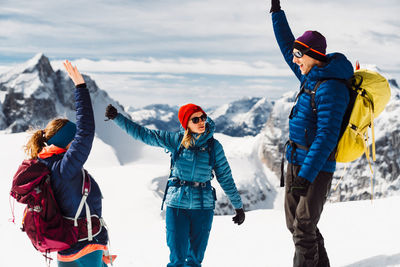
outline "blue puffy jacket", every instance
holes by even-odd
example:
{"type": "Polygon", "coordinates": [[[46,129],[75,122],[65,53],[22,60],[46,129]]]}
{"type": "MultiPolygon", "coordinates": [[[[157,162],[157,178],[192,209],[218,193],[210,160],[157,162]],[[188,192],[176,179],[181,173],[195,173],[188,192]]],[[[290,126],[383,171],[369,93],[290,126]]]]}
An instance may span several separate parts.
{"type": "MultiPolygon", "coordinates": [[[[149,145],[162,147],[173,153],[177,152],[179,148],[181,139],[183,135],[183,129],[181,126],[181,132],[171,132],[159,130],[152,130],[141,126],[120,114],[113,121],[135,139],[139,140],[149,145]]],[[[209,153],[206,151],[202,151],[183,149],[176,161],[171,175],[185,181],[206,182],[212,179],[211,169],[209,162],[209,153]]],[[[217,180],[226,194],[229,198],[234,208],[237,209],[242,208],[242,202],[232,177],[231,170],[226,158],[221,144],[216,140],[214,141],[215,161],[215,166],[214,168],[217,180]]],[[[166,205],[173,208],[192,209],[201,209],[200,190],[189,186],[176,187],[172,186],[168,188],[166,199],[166,205]]],[[[196,141],[195,146],[202,147],[207,143],[207,140],[213,136],[215,129],[214,122],[208,117],[206,125],[206,131],[196,141]]],[[[208,209],[213,209],[214,205],[214,198],[211,190],[207,190],[203,192],[203,208],[208,209]]]]}
{"type": "Polygon", "coordinates": [[[297,148],[292,159],[291,157],[292,147],[288,146],[286,157],[288,161],[294,164],[302,166],[298,175],[299,176],[313,182],[319,171],[334,172],[336,165],[335,161],[328,160],[329,156],[336,146],[338,141],[341,125],[349,100],[349,93],[345,84],[336,79],[350,79],[353,74],[353,67],[343,54],[337,53],[327,54],[328,60],[326,65],[322,67],[314,66],[307,75],[302,75],[299,66],[292,61],[293,57],[292,52],[295,39],[288,24],[284,11],[282,11],[272,13],[272,18],[275,35],[281,51],[287,63],[305,88],[312,91],[319,80],[329,80],[321,84],[315,95],[315,102],[317,110],[316,114],[312,111],[311,104],[311,95],[304,93],[301,94],[293,110],[292,117],[289,122],[289,139],[298,144],[309,147],[308,151],[297,148]]]}
{"type": "MultiPolygon", "coordinates": [[[[57,202],[64,216],[74,218],[82,198],[82,190],[83,178],[81,170],[89,155],[94,137],[95,133],[95,127],[93,111],[89,92],[87,88],[75,88],[76,114],[76,121],[77,131],[74,139],[69,148],[65,153],[51,156],[51,157],[38,160],[46,164],[51,171],[51,185],[57,202]]],[[[99,187],[95,180],[90,175],[91,187],[87,200],[92,215],[102,216],[102,195],[99,187]]],[[[87,244],[92,243],[107,245],[107,231],[103,228],[102,232],[96,236],[91,242],[87,241],[79,242],[68,250],[58,252],[64,255],[74,254],[87,244]]],[[[79,217],[86,218],[85,208],[79,217]]]]}

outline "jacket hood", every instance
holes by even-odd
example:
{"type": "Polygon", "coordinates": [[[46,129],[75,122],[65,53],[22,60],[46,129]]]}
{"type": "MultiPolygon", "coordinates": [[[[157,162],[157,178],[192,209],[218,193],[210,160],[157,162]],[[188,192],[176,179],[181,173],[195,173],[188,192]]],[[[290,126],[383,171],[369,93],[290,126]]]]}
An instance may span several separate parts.
{"type": "MultiPolygon", "coordinates": [[[[215,131],[215,124],[213,120],[209,117],[207,117],[206,125],[206,129],[204,133],[199,135],[201,136],[196,141],[195,146],[200,146],[206,143],[208,139],[212,137],[215,131]]],[[[184,134],[185,130],[181,125],[180,128],[180,133],[184,134]]],[[[196,137],[200,134],[194,134],[195,138],[196,137]]]]}
{"type": "Polygon", "coordinates": [[[328,63],[325,66],[321,67],[314,66],[311,70],[309,74],[307,75],[308,79],[312,80],[335,79],[349,79],[353,76],[354,72],[351,62],[341,53],[332,53],[327,55],[328,59],[328,63]]]}

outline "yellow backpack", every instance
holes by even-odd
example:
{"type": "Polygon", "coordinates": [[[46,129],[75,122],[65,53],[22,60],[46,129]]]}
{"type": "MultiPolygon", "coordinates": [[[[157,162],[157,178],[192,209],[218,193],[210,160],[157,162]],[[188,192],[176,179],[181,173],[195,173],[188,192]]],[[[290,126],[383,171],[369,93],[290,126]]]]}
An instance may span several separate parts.
{"type": "Polygon", "coordinates": [[[347,123],[346,119],[343,126],[345,127],[337,146],[336,161],[344,163],[353,161],[359,158],[365,153],[367,159],[370,165],[371,171],[370,156],[371,153],[369,143],[368,128],[371,127],[372,141],[372,160],[375,161],[375,147],[374,120],[384,109],[390,99],[391,91],[388,81],[381,75],[374,71],[363,69],[355,70],[355,72],[351,80],[350,92],[351,98],[350,106],[354,100],[353,106],[348,107],[352,109],[347,123]]]}
{"type": "MultiPolygon", "coordinates": [[[[387,79],[375,71],[364,69],[359,69],[359,65],[357,61],[355,73],[350,80],[338,80],[346,83],[350,94],[350,101],[345,114],[343,120],[339,137],[339,141],[336,148],[336,154],[330,156],[338,162],[343,163],[351,162],[359,158],[365,154],[369,164],[372,175],[373,173],[371,162],[371,152],[369,142],[368,128],[371,127],[372,141],[372,161],[376,161],[375,154],[375,146],[374,119],[383,111],[391,97],[391,90],[387,79]]],[[[319,86],[328,80],[322,80],[317,83],[312,91],[304,89],[305,92],[311,95],[311,106],[314,113],[316,113],[315,94],[319,86]]],[[[371,198],[373,198],[373,176],[371,176],[371,198]]],[[[343,177],[343,175],[334,188],[335,191],[343,177]]]]}

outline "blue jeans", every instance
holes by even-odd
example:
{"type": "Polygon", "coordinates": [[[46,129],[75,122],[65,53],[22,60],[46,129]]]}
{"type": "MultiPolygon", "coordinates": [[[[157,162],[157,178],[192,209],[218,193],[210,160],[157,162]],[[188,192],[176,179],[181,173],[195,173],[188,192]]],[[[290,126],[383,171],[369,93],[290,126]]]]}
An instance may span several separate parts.
{"type": "Polygon", "coordinates": [[[107,263],[106,265],[102,260],[103,252],[102,250],[96,250],[74,261],[70,262],[64,262],[58,261],[58,267],[86,267],[90,266],[91,267],[107,267],[107,263]]]}
{"type": "Polygon", "coordinates": [[[212,224],[214,212],[212,209],[180,209],[167,207],[166,214],[167,244],[170,250],[170,262],[166,267],[182,267],[187,266],[200,267],[202,262],[207,245],[212,224]]]}

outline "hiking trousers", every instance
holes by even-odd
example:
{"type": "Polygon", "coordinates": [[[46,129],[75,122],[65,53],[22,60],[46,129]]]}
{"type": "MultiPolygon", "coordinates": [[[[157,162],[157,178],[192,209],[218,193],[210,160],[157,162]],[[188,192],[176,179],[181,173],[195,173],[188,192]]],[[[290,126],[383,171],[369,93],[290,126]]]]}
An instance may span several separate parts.
{"type": "Polygon", "coordinates": [[[285,195],[285,211],[287,227],[292,234],[295,247],[295,253],[293,261],[293,267],[330,267],[329,261],[324,244],[324,240],[317,226],[318,222],[331,187],[333,173],[325,172],[321,171],[310,186],[306,196],[296,196],[289,192],[294,176],[299,173],[301,166],[293,165],[290,162],[287,167],[285,195]]]}
{"type": "Polygon", "coordinates": [[[170,250],[170,263],[168,263],[167,267],[182,267],[187,266],[196,267],[200,267],[202,262],[207,245],[212,224],[214,212],[212,209],[182,209],[167,207],[166,214],[166,226],[167,234],[166,232],[167,244],[170,250]]]}

